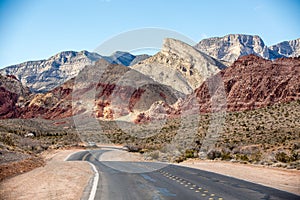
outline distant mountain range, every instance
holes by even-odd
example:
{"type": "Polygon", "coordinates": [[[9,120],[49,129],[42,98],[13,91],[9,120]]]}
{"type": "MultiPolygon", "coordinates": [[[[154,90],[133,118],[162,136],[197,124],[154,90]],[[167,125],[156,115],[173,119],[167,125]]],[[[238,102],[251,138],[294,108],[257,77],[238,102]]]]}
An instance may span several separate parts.
{"type": "Polygon", "coordinates": [[[64,51],[53,56],[46,60],[30,61],[15,65],[10,66],[0,70],[1,75],[8,75],[12,74],[18,78],[25,86],[29,87],[32,92],[41,93],[49,91],[62,84],[66,81],[76,76],[85,66],[93,63],[100,59],[104,59],[111,63],[116,64],[121,64],[127,66],[137,63],[141,60],[145,59],[149,57],[148,55],[140,55],[136,56],[129,53],[125,52],[118,51],[110,56],[102,56],[96,53],[93,53],[86,51],[77,52],[73,51],[64,51]]]}
{"type": "Polygon", "coordinates": [[[214,37],[202,40],[194,46],[201,51],[219,60],[229,62],[229,66],[231,64],[241,56],[253,54],[261,57],[267,59],[274,59],[286,57],[298,57],[300,54],[300,38],[294,40],[282,42],[278,44],[268,47],[264,44],[263,40],[258,36],[247,35],[239,34],[230,34],[223,37],[214,37]]]}
{"type": "Polygon", "coordinates": [[[77,52],[70,51],[62,52],[51,57],[47,60],[31,61],[1,69],[0,90],[0,118],[31,118],[40,117],[48,119],[54,119],[68,117],[81,114],[93,115],[102,120],[120,119],[139,123],[145,121],[153,119],[159,119],[172,115],[177,115],[182,111],[191,109],[196,104],[197,112],[208,112],[211,108],[210,91],[214,91],[219,88],[209,88],[209,81],[220,76],[224,85],[228,111],[250,110],[280,102],[287,102],[300,99],[299,71],[300,63],[299,58],[285,58],[287,57],[299,57],[299,39],[281,43],[267,48],[259,36],[239,35],[235,34],[219,38],[211,38],[202,40],[194,47],[176,39],[165,39],[161,51],[150,57],[146,55],[135,56],[125,52],[117,52],[108,57],[85,51],[77,52]],[[42,94],[34,94],[38,91],[42,94]]]}
{"type": "Polygon", "coordinates": [[[267,47],[259,36],[255,36],[239,34],[231,34],[223,37],[215,37],[201,40],[194,48],[179,41],[171,39],[165,41],[161,52],[152,57],[148,61],[149,55],[133,55],[127,52],[118,51],[110,56],[102,56],[96,53],[85,51],[78,52],[72,51],[65,51],[57,54],[45,60],[34,61],[30,61],[19,64],[6,67],[0,70],[1,75],[14,75],[20,80],[23,85],[29,87],[32,92],[41,93],[49,91],[60,85],[66,81],[76,76],[84,66],[91,64],[100,59],[104,59],[110,63],[128,66],[134,66],[135,69],[167,85],[173,85],[174,81],[176,89],[186,94],[190,92],[203,81],[201,77],[199,80],[199,75],[193,74],[193,67],[188,65],[195,65],[195,62],[203,62],[187,58],[193,58],[197,53],[198,57],[202,54],[204,60],[208,62],[214,62],[218,63],[216,67],[215,72],[224,67],[220,63],[224,65],[229,66],[241,56],[253,54],[268,59],[275,59],[285,57],[298,57],[300,54],[300,38],[295,40],[282,42],[273,46],[267,47]],[[161,65],[168,66],[176,64],[180,72],[169,67],[164,67],[161,70],[161,65]],[[138,66],[138,63],[145,60],[141,65],[147,65],[147,68],[138,66]],[[167,53],[172,51],[172,57],[167,53]],[[208,57],[202,53],[204,53],[211,57],[208,57]],[[168,75],[168,78],[163,78],[168,75]],[[188,62],[194,62],[193,64],[188,62]]]}

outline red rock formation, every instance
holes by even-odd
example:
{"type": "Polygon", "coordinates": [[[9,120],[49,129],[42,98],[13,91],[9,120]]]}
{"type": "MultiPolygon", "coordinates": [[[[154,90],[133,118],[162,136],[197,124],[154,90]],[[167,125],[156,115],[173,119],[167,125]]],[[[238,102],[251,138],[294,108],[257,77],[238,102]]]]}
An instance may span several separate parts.
{"type": "Polygon", "coordinates": [[[255,109],[278,103],[293,101],[300,99],[300,58],[282,58],[274,61],[266,60],[260,57],[253,55],[249,55],[240,58],[229,67],[221,71],[217,74],[209,78],[198,88],[190,95],[176,106],[171,107],[163,105],[157,105],[152,107],[148,111],[140,113],[135,120],[135,123],[142,123],[161,119],[164,117],[175,117],[181,115],[187,115],[193,113],[209,112],[216,111],[238,111],[255,109]]]}
{"type": "MultiPolygon", "coordinates": [[[[274,104],[274,103],[287,102],[300,99],[300,58],[282,58],[274,61],[266,60],[260,57],[254,55],[250,55],[239,58],[232,66],[227,68],[216,75],[211,77],[204,83],[200,87],[195,90],[194,94],[188,97],[184,104],[182,109],[190,109],[195,106],[199,108],[200,112],[206,112],[211,111],[212,105],[211,97],[213,93],[217,93],[222,94],[223,89],[226,99],[227,111],[231,111],[250,110],[274,104]],[[218,79],[219,76],[222,81],[220,85],[216,84],[216,88],[208,88],[209,84],[215,86],[215,85],[209,83],[215,83],[218,79]]],[[[215,104],[218,98],[214,98],[215,104]]]]}
{"type": "Polygon", "coordinates": [[[16,107],[15,105],[18,99],[18,94],[14,93],[13,93],[9,91],[3,87],[0,87],[0,118],[2,119],[7,118],[11,118],[16,117],[16,107]]]}
{"type": "Polygon", "coordinates": [[[22,85],[18,79],[14,76],[13,75],[5,76],[0,75],[0,119],[11,118],[19,117],[18,116],[18,107],[22,105],[23,101],[23,99],[27,98],[30,94],[30,92],[28,88],[22,86],[22,85]]]}

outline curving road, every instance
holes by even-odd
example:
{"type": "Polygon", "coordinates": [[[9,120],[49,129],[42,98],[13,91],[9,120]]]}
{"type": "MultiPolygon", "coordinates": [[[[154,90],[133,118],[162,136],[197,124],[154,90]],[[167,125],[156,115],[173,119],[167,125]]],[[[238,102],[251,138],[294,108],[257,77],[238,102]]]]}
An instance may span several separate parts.
{"type": "Polygon", "coordinates": [[[101,161],[101,155],[109,151],[113,151],[114,149],[108,150],[98,150],[84,151],[73,154],[67,159],[74,161],[79,160],[88,161],[94,165],[99,175],[98,183],[95,186],[95,196],[91,196],[92,182],[89,186],[83,198],[86,199],[119,200],[161,200],[165,199],[184,200],[202,199],[211,200],[263,200],[277,200],[281,199],[290,200],[300,200],[300,196],[249,182],[205,171],[162,163],[150,162],[132,162],[110,161],[101,161]]]}

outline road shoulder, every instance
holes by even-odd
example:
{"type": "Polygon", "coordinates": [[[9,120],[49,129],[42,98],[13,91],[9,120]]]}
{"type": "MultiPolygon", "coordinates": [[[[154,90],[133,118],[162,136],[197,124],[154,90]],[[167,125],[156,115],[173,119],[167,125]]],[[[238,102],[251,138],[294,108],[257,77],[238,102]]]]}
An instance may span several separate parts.
{"type": "Polygon", "coordinates": [[[72,150],[57,150],[49,152],[45,152],[44,156],[46,163],[44,167],[40,167],[26,173],[5,180],[0,183],[0,196],[5,199],[10,200],[15,200],[20,199],[24,200],[41,199],[64,199],[69,200],[80,199],[86,186],[88,185],[89,181],[93,176],[93,171],[87,162],[75,161],[63,161],[70,154],[79,151],[77,148],[72,150]]]}
{"type": "Polygon", "coordinates": [[[300,170],[292,170],[270,167],[266,166],[262,166],[247,164],[234,163],[222,161],[214,161],[196,160],[192,159],[181,163],[179,165],[203,170],[220,174],[232,177],[251,182],[263,185],[281,190],[300,195],[300,170]]]}

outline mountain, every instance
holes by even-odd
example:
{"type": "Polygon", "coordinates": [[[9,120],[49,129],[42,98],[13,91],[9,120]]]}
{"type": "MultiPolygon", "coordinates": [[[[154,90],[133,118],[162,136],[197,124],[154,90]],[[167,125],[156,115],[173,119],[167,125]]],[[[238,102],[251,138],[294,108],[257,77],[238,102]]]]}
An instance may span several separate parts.
{"type": "Polygon", "coordinates": [[[289,41],[285,41],[269,47],[270,51],[270,58],[273,59],[281,57],[296,57],[300,56],[300,38],[297,38],[299,39],[289,41]]]}
{"type": "Polygon", "coordinates": [[[109,62],[115,64],[120,64],[126,66],[130,66],[135,64],[141,61],[150,57],[150,56],[146,54],[138,55],[133,55],[127,52],[117,51],[116,52],[111,55],[112,56],[106,57],[102,57],[109,62]]]}
{"type": "Polygon", "coordinates": [[[0,119],[5,118],[12,118],[17,116],[17,107],[22,105],[24,103],[25,99],[29,97],[30,93],[30,92],[28,88],[23,86],[19,80],[14,76],[4,76],[0,75],[0,119]]]}
{"type": "Polygon", "coordinates": [[[199,51],[193,47],[185,43],[175,39],[168,38],[163,41],[163,46],[160,52],[149,58],[140,62],[137,64],[132,66],[132,68],[152,78],[158,82],[162,84],[168,85],[181,92],[187,94],[191,93],[195,88],[199,87],[202,82],[208,77],[227,67],[215,59],[199,51]]]}
{"type": "Polygon", "coordinates": [[[237,111],[252,110],[269,106],[278,103],[291,102],[296,100],[300,100],[300,58],[281,58],[274,61],[267,60],[255,55],[248,55],[241,57],[231,66],[208,78],[191,94],[184,99],[177,101],[174,105],[169,105],[165,103],[156,103],[148,110],[137,116],[135,122],[140,123],[168,118],[172,118],[180,115],[206,113],[214,111],[237,111]]]}
{"type": "Polygon", "coordinates": [[[168,86],[160,84],[148,77],[132,69],[122,65],[112,64],[102,58],[93,65],[88,65],[82,69],[76,78],[73,78],[54,89],[44,94],[36,94],[27,100],[26,107],[18,108],[18,113],[17,117],[24,118],[35,118],[39,117],[47,119],[58,119],[81,114],[91,116],[95,116],[100,119],[105,120],[109,120],[130,115],[134,115],[149,109],[153,103],[160,101],[165,102],[171,105],[175,103],[180,98],[184,95],[168,86]]]}
{"type": "Polygon", "coordinates": [[[254,54],[262,57],[268,59],[269,57],[269,51],[267,47],[259,36],[246,35],[240,34],[230,34],[223,37],[214,37],[202,40],[194,46],[201,51],[217,59],[225,61],[232,63],[240,57],[240,56],[254,54]]]}
{"type": "Polygon", "coordinates": [[[23,85],[29,87],[32,92],[41,93],[49,91],[62,84],[66,81],[76,76],[79,72],[84,66],[92,64],[96,61],[102,58],[106,60],[111,63],[121,64],[127,66],[133,61],[135,62],[147,57],[145,56],[135,56],[125,52],[116,52],[110,56],[102,56],[96,53],[93,53],[86,51],[77,52],[73,51],[64,51],[53,56],[46,60],[32,61],[26,62],[19,64],[10,66],[0,70],[1,75],[14,75],[21,81],[23,85]]]}
{"type": "Polygon", "coordinates": [[[254,55],[248,55],[240,58],[231,66],[223,70],[217,74],[207,79],[208,80],[195,90],[194,94],[188,97],[184,103],[184,109],[198,108],[200,112],[209,112],[212,108],[212,104],[217,102],[219,100],[218,95],[223,93],[227,103],[222,106],[220,103],[220,108],[224,108],[226,106],[227,111],[234,111],[251,110],[271,105],[276,103],[289,102],[300,99],[300,58],[281,58],[274,61],[267,60],[254,55]],[[222,81],[221,84],[216,84],[219,77],[222,81]],[[212,90],[207,86],[212,85],[214,86],[212,90]],[[198,102],[196,106],[194,102],[198,102]],[[215,100],[213,103],[211,99],[215,100]],[[213,99],[211,96],[213,94],[213,99]]]}
{"type": "Polygon", "coordinates": [[[253,54],[262,57],[262,58],[274,60],[275,59],[285,57],[298,57],[300,54],[300,38],[295,40],[281,42],[281,43],[268,47],[264,43],[262,39],[258,36],[254,35],[234,34],[230,34],[223,37],[214,37],[201,40],[195,47],[201,51],[211,56],[224,62],[228,67],[236,60],[241,56],[253,54]]]}

